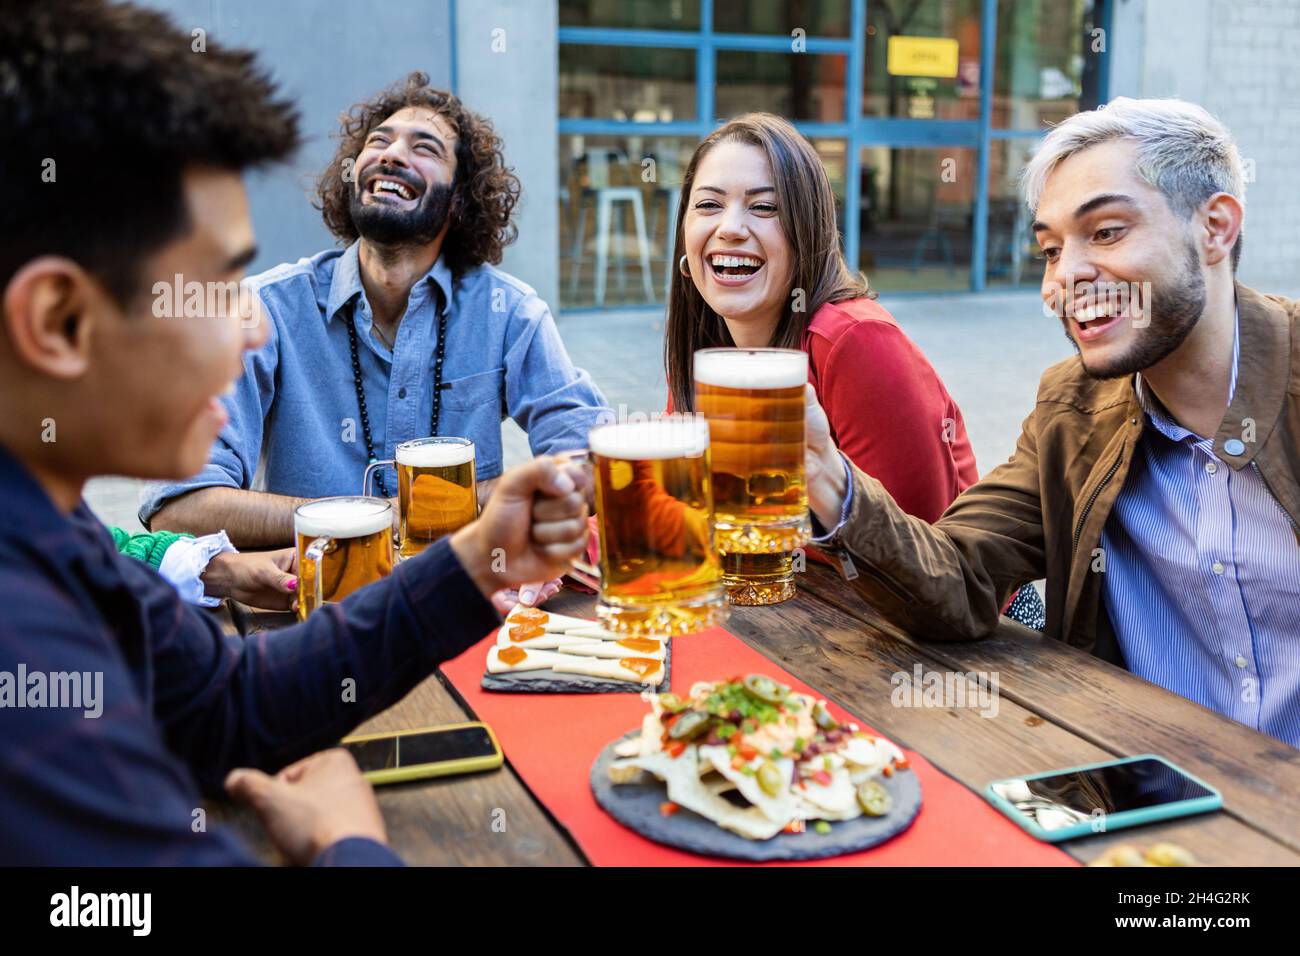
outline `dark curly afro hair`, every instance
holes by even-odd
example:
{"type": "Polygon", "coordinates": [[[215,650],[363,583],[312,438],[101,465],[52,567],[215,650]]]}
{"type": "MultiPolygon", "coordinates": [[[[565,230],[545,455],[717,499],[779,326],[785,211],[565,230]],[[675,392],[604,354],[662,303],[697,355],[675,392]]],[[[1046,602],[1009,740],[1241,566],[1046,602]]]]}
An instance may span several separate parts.
{"type": "Polygon", "coordinates": [[[353,106],[341,116],[340,144],[332,160],[317,182],[317,205],[329,230],[344,243],[350,243],[359,237],[349,210],[354,183],[346,176],[371,130],[403,108],[417,107],[430,109],[449,123],[457,135],[455,151],[457,162],[451,205],[451,225],[443,247],[448,266],[456,276],[484,263],[499,264],[505,247],[515,240],[517,231],[510,218],[520,195],[520,182],[505,162],[502,142],[489,121],[466,108],[454,94],[431,87],[427,75],[417,70],[371,99],[353,106]]]}

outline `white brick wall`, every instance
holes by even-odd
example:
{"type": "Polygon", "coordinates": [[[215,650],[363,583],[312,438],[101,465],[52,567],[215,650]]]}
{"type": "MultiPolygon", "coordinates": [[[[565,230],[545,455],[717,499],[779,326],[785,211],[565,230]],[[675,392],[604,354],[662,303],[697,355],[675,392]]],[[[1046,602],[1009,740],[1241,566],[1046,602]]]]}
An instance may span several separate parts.
{"type": "Polygon", "coordinates": [[[1255,182],[1248,183],[1245,245],[1239,273],[1242,280],[1262,290],[1293,294],[1300,292],[1300,0],[1117,0],[1119,7],[1115,26],[1116,36],[1115,54],[1139,57],[1140,63],[1113,64],[1112,95],[1177,96],[1200,103],[1221,119],[1236,136],[1243,158],[1254,161],[1255,182]]]}

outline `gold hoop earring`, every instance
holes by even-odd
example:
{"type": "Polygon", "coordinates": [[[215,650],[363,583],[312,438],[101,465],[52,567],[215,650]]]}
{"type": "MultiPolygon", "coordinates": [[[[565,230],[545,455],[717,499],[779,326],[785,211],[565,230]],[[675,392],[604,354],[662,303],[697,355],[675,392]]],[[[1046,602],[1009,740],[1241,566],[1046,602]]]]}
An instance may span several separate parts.
{"type": "Polygon", "coordinates": [[[682,255],[679,260],[678,267],[682,276],[689,278],[690,274],[686,255],[682,255]]]}

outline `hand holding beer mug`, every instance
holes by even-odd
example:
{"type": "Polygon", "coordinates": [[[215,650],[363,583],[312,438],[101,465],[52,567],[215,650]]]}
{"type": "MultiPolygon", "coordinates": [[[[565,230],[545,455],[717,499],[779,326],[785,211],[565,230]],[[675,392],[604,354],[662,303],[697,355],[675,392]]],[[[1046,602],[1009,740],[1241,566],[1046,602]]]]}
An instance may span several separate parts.
{"type": "Polygon", "coordinates": [[[505,471],[479,517],[449,537],[450,547],[485,596],[491,597],[500,589],[553,578],[565,572],[586,547],[588,507],[583,474],[563,466],[557,459],[543,456],[505,471]]]}
{"type": "Polygon", "coordinates": [[[368,497],[333,497],[308,502],[295,509],[295,527],[300,575],[298,613],[302,620],[322,604],[337,602],[362,587],[388,575],[393,569],[392,504],[384,499],[368,497]]]}
{"type": "Polygon", "coordinates": [[[391,465],[395,467],[398,480],[400,558],[409,558],[421,552],[437,539],[455,531],[472,521],[478,514],[475,480],[475,449],[472,440],[458,437],[430,437],[399,443],[395,450],[395,459],[372,462],[365,471],[364,490],[368,496],[374,469],[391,465]]]}
{"type": "Polygon", "coordinates": [[[731,603],[741,605],[775,604],[795,596],[793,552],[807,543],[812,534],[805,478],[805,390],[808,374],[808,356],[800,350],[720,348],[696,351],[694,358],[695,401],[698,412],[707,418],[711,435],[713,491],[717,545],[722,555],[723,578],[731,603]]]}
{"type": "Polygon", "coordinates": [[[622,634],[667,636],[694,633],[724,622],[728,613],[711,523],[713,504],[710,485],[708,423],[700,416],[674,415],[651,421],[605,425],[591,431],[589,441],[600,542],[600,569],[583,569],[599,577],[598,619],[605,628],[622,634]]]}

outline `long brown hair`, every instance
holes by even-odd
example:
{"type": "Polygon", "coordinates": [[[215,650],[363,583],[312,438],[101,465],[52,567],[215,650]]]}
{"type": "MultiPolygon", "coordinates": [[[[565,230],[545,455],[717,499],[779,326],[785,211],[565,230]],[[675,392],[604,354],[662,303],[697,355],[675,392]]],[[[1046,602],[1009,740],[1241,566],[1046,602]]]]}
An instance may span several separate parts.
{"type": "Polygon", "coordinates": [[[797,311],[791,295],[769,344],[774,347],[798,349],[811,317],[825,304],[866,296],[874,298],[865,277],[850,270],[840,247],[834,197],[828,177],[814,148],[788,121],[772,114],[755,111],[728,121],[699,144],[685,171],[679,203],[665,335],[665,363],[671,401],[675,411],[694,411],[693,356],[696,349],[735,346],[724,321],[706,303],[690,277],[682,275],[676,265],[684,254],[684,226],[696,172],[705,154],[722,142],[738,142],[758,147],[764,153],[772,172],[780,223],[791,250],[794,265],[791,290],[803,290],[802,308],[797,311]]]}

